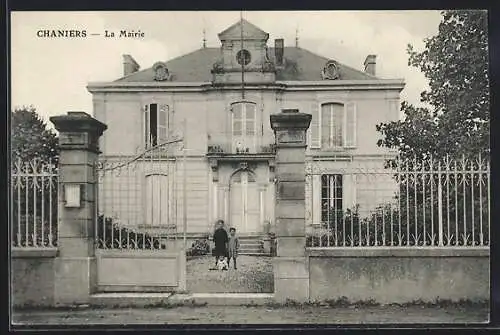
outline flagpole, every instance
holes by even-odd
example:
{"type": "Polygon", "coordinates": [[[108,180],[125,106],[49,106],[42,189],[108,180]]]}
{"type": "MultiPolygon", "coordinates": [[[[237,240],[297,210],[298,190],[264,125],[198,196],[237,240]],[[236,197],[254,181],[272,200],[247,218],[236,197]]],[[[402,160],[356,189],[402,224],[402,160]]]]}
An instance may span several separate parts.
{"type": "Polygon", "coordinates": [[[240,25],[241,41],[240,39],[241,47],[240,51],[241,53],[241,67],[242,87],[242,99],[246,98],[245,97],[245,93],[244,78],[244,73],[245,59],[243,53],[243,18],[242,11],[240,11],[240,25]]]}

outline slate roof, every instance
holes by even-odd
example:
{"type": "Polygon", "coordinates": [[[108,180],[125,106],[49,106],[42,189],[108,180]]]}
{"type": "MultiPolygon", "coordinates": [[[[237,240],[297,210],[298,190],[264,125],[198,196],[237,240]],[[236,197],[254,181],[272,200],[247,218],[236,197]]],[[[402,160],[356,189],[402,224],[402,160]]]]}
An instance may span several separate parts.
{"type": "MultiPolygon", "coordinates": [[[[215,62],[222,58],[221,48],[202,48],[197,50],[170,60],[166,62],[167,67],[172,77],[171,81],[176,82],[208,82],[212,80],[211,70],[215,62]]],[[[329,59],[315,54],[305,49],[294,47],[284,47],[285,68],[277,72],[276,76],[276,80],[287,81],[322,81],[321,72],[324,66],[329,59]]],[[[359,70],[354,69],[342,64],[337,61],[340,76],[339,80],[372,80],[377,78],[359,70]]],[[[148,68],[118,79],[114,82],[153,82],[154,74],[152,68],[148,68]]],[[[269,59],[274,62],[274,48],[268,48],[269,59]]]]}

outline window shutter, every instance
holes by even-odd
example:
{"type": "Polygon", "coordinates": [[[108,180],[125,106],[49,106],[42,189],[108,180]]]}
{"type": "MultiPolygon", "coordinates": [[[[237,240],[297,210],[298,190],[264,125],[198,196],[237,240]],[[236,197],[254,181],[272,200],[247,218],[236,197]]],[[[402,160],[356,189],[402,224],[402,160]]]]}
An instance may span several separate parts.
{"type": "Polygon", "coordinates": [[[144,140],[144,146],[147,147],[149,146],[149,131],[150,133],[149,124],[149,104],[148,106],[147,104],[143,106],[144,120],[143,126],[144,140]]]}
{"type": "Polygon", "coordinates": [[[399,101],[397,100],[390,100],[389,103],[388,114],[385,121],[388,122],[399,120],[399,101]]]}
{"type": "Polygon", "coordinates": [[[160,144],[166,141],[167,141],[168,133],[168,118],[169,106],[165,104],[161,104],[158,109],[157,125],[158,139],[158,144],[160,144]]]}
{"type": "Polygon", "coordinates": [[[348,102],[345,106],[345,130],[344,134],[345,138],[345,147],[352,148],[356,147],[356,136],[357,138],[356,129],[357,128],[356,121],[357,118],[356,113],[356,104],[353,102],[348,102]]]}
{"type": "Polygon", "coordinates": [[[312,175],[312,222],[313,224],[317,224],[321,223],[321,218],[322,220],[321,213],[321,198],[322,190],[321,179],[321,175],[312,175]]]}
{"type": "Polygon", "coordinates": [[[321,115],[318,104],[316,103],[312,103],[311,106],[311,113],[312,117],[310,127],[310,147],[313,148],[320,148],[321,144],[321,115]]]}

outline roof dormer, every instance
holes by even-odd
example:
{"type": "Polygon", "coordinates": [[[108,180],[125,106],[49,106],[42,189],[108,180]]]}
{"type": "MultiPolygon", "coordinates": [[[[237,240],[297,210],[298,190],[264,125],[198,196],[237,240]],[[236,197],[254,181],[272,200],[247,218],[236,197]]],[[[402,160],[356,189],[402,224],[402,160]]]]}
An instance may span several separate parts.
{"type": "Polygon", "coordinates": [[[261,82],[274,81],[274,67],[268,58],[267,42],[270,35],[253,24],[243,19],[242,19],[217,35],[222,43],[222,58],[213,66],[214,81],[219,82],[242,82],[242,73],[244,71],[245,81],[250,82],[261,82]]]}

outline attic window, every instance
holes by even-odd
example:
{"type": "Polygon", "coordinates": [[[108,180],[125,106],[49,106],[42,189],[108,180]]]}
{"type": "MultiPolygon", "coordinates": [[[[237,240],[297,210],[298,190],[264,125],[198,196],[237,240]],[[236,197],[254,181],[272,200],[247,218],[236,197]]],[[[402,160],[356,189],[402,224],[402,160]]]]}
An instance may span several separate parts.
{"type": "Polygon", "coordinates": [[[332,80],[340,78],[339,77],[339,73],[337,65],[335,61],[328,61],[324,67],[322,73],[323,80],[324,79],[332,80]]]}
{"type": "Polygon", "coordinates": [[[163,62],[158,62],[153,65],[154,76],[154,80],[159,81],[164,81],[168,79],[169,77],[169,72],[167,67],[165,63],[163,62]]]}
{"type": "Polygon", "coordinates": [[[247,66],[251,61],[251,55],[249,51],[245,49],[241,49],[243,50],[238,51],[236,56],[238,64],[247,66]]]}

